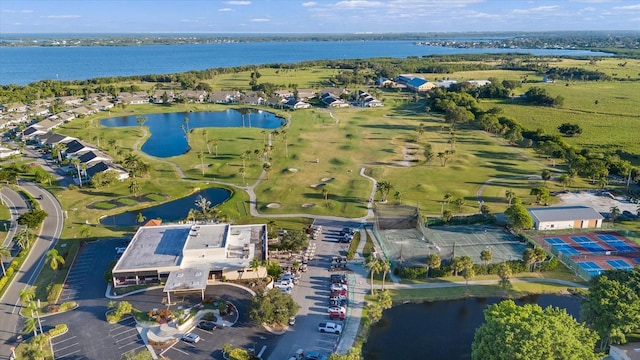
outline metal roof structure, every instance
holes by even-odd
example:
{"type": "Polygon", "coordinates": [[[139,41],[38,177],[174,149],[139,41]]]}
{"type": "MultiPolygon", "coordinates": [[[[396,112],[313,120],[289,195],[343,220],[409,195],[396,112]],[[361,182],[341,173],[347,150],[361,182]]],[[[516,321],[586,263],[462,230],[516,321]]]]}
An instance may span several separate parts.
{"type": "Polygon", "coordinates": [[[564,207],[552,207],[530,208],[528,210],[534,219],[534,221],[541,222],[566,221],[585,220],[590,220],[605,219],[602,215],[593,208],[584,206],[568,206],[564,207]]]}

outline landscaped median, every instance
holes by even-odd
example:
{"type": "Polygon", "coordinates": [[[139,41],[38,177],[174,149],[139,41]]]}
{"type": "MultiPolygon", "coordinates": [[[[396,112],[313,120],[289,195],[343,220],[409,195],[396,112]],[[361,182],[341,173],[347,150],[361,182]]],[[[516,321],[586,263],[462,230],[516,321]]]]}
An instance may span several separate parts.
{"type": "Polygon", "coordinates": [[[64,334],[69,330],[66,324],[57,324],[56,326],[45,333],[35,336],[28,341],[20,344],[15,350],[16,360],[43,359],[53,359],[53,355],[49,343],[51,339],[64,334]]]}

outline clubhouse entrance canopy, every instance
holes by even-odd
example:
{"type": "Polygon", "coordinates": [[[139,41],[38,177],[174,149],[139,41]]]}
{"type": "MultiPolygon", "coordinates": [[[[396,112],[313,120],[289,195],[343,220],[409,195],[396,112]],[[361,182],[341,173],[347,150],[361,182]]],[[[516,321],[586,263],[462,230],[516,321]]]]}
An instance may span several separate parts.
{"type": "Polygon", "coordinates": [[[193,267],[171,271],[168,277],[163,291],[167,293],[168,300],[168,304],[171,304],[171,293],[184,292],[191,292],[200,290],[202,299],[204,300],[204,295],[207,284],[209,269],[207,266],[199,266],[197,267],[193,267]]]}

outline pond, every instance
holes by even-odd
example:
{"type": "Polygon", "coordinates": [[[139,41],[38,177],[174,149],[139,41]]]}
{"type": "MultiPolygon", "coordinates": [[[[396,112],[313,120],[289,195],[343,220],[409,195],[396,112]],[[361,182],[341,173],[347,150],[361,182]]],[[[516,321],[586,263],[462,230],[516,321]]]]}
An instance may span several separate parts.
{"type": "Polygon", "coordinates": [[[155,219],[160,219],[164,222],[175,222],[183,220],[186,218],[190,209],[196,208],[195,202],[198,197],[202,196],[211,202],[211,208],[227,200],[232,195],[229,190],[217,188],[210,188],[179,199],[156,206],[134,211],[127,212],[111,216],[103,217],[100,221],[101,224],[107,226],[129,226],[142,225],[137,221],[139,213],[142,213],[146,220],[155,219]]]}
{"type": "MultiPolygon", "coordinates": [[[[141,150],[149,155],[161,158],[165,158],[185,154],[189,149],[186,133],[193,129],[207,127],[239,127],[273,129],[278,128],[286,124],[286,120],[270,112],[254,109],[229,109],[224,111],[210,112],[187,112],[151,114],[143,115],[146,119],[143,126],[149,127],[151,135],[142,146],[141,150]]],[[[106,119],[99,122],[106,127],[127,127],[140,126],[135,115],[106,119]]]]}
{"type": "MultiPolygon", "coordinates": [[[[405,304],[394,307],[385,311],[383,315],[383,319],[371,328],[367,342],[363,346],[362,352],[365,360],[401,359],[406,360],[416,359],[443,360],[471,359],[471,347],[476,329],[485,321],[483,311],[489,305],[499,302],[500,298],[470,298],[456,300],[405,304]]],[[[516,300],[516,304],[535,303],[544,308],[550,305],[566,309],[567,313],[579,320],[580,305],[578,298],[573,296],[549,295],[535,295],[516,300]]]]}

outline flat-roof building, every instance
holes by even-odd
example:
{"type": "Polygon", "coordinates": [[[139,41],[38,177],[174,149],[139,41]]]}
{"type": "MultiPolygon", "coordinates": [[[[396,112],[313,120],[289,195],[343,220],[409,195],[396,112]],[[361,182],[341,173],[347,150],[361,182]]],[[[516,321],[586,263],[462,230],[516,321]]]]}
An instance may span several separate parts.
{"type": "Polygon", "coordinates": [[[586,206],[567,206],[565,207],[550,207],[532,208],[528,210],[532,217],[534,229],[539,230],[577,229],[584,228],[601,228],[604,217],[594,209],[586,206]]]}
{"type": "Polygon", "coordinates": [[[216,280],[265,277],[267,269],[260,267],[256,272],[251,267],[252,259],[256,259],[261,263],[267,258],[267,230],[265,224],[253,225],[206,224],[175,224],[171,225],[145,226],[140,227],[112,270],[114,287],[158,283],[165,284],[165,292],[201,290],[203,294],[207,284],[216,280]]]}

